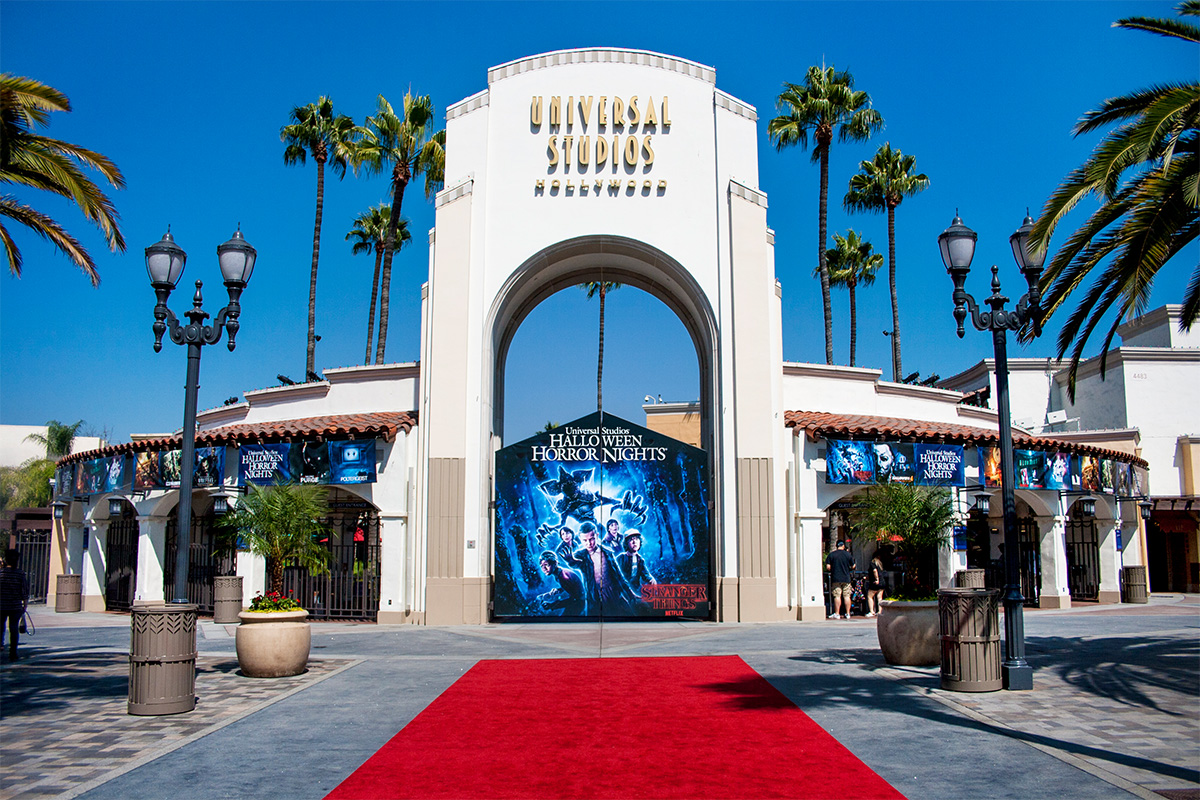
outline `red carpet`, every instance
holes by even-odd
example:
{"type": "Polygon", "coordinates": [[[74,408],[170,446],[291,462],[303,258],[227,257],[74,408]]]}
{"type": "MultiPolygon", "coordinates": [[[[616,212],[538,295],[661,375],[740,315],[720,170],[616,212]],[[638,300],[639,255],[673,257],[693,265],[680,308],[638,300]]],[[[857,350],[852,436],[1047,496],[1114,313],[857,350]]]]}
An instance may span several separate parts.
{"type": "Polygon", "coordinates": [[[738,657],[726,657],[533,660],[486,660],[478,663],[327,796],[327,800],[385,798],[810,798],[904,798],[738,657]]]}

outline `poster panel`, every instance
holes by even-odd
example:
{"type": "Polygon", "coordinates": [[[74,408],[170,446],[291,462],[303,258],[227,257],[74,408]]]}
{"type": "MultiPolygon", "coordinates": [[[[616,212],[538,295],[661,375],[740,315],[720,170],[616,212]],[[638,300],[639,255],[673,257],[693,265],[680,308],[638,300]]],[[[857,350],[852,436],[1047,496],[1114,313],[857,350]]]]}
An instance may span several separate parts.
{"type": "Polygon", "coordinates": [[[156,451],[145,451],[134,454],[133,490],[147,490],[164,487],[165,484],[161,476],[160,465],[160,453],[156,451]]]}
{"type": "Polygon", "coordinates": [[[291,445],[287,443],[273,443],[271,444],[244,444],[239,447],[238,470],[238,485],[271,485],[292,481],[290,453],[291,445]]]}
{"type": "Polygon", "coordinates": [[[163,487],[179,488],[181,481],[182,450],[160,451],[160,461],[159,472],[163,487]]]}
{"type": "Polygon", "coordinates": [[[917,443],[912,446],[916,465],[915,476],[917,485],[928,486],[965,486],[965,448],[959,445],[917,443]]]}
{"type": "Polygon", "coordinates": [[[827,439],[826,482],[830,484],[875,484],[874,443],[854,441],[827,439]]]}
{"type": "Polygon", "coordinates": [[[224,481],[225,465],[225,446],[195,448],[195,461],[193,487],[209,487],[222,485],[224,481]]]}
{"type": "Polygon", "coordinates": [[[341,441],[328,441],[330,484],[360,484],[376,482],[376,439],[341,441]]]}
{"type": "Polygon", "coordinates": [[[1042,451],[1034,450],[1014,450],[1014,457],[1015,487],[1021,489],[1039,489],[1044,488],[1045,455],[1042,451]]]}
{"type": "Polygon", "coordinates": [[[981,477],[981,481],[986,488],[1001,488],[1000,448],[996,447],[977,447],[979,473],[981,477]]]}
{"type": "Polygon", "coordinates": [[[79,463],[76,475],[75,490],[76,495],[89,495],[103,492],[107,477],[109,459],[93,459],[79,463]]]}
{"type": "Polygon", "coordinates": [[[708,617],[711,564],[708,501],[707,453],[609,414],[595,413],[501,449],[496,454],[494,614],[498,617],[587,618],[616,617],[708,617]]]}
{"type": "Polygon", "coordinates": [[[1128,497],[1132,495],[1131,465],[1125,462],[1114,462],[1115,493],[1120,496],[1128,497]]]}
{"type": "Polygon", "coordinates": [[[123,488],[125,481],[125,457],[123,454],[99,459],[102,466],[102,492],[116,492],[123,488]]]}
{"type": "Polygon", "coordinates": [[[328,444],[323,441],[310,441],[291,444],[290,451],[290,470],[292,478],[300,483],[309,484],[324,484],[329,482],[329,471],[330,465],[328,444]]]}
{"type": "Polygon", "coordinates": [[[911,484],[917,481],[917,463],[914,450],[915,445],[908,443],[893,443],[888,442],[873,444],[875,483],[906,483],[911,484]]]}
{"type": "Polygon", "coordinates": [[[1080,457],[1080,468],[1081,488],[1092,491],[1100,491],[1101,487],[1100,474],[1100,458],[1090,455],[1084,455],[1080,457]]]}
{"type": "Polygon", "coordinates": [[[1071,488],[1070,481],[1072,457],[1070,453],[1064,452],[1046,453],[1043,480],[1043,487],[1052,490],[1067,490],[1071,488]]]}

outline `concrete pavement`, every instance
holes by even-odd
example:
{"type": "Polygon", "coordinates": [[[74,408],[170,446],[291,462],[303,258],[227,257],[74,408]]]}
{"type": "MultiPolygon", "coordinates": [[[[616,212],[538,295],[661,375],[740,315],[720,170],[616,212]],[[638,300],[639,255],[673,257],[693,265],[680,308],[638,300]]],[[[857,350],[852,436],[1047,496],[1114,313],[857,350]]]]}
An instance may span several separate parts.
{"type": "Polygon", "coordinates": [[[1034,692],[956,693],[939,689],[938,668],[892,668],[881,659],[872,620],[747,624],[672,623],[516,624],[446,628],[314,623],[310,670],[294,678],[259,681],[238,674],[231,626],[199,623],[196,711],[166,717],[130,717],[126,713],[129,617],[117,614],[56,614],[46,607],[32,609],[38,634],[23,640],[21,660],[0,665],[0,798],[321,798],[481,658],[572,658],[738,654],[890,783],[911,798],[1200,798],[1200,596],[1154,595],[1148,605],[1090,606],[1026,613],[1027,655],[1036,672],[1034,692]]]}

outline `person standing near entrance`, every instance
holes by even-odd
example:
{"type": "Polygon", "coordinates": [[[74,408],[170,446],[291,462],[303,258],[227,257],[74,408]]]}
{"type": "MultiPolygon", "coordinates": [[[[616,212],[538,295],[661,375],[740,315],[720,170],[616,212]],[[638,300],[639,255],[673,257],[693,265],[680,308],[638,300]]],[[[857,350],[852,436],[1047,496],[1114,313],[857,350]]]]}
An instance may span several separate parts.
{"type": "Polygon", "coordinates": [[[871,560],[868,565],[867,572],[867,617],[873,617],[878,615],[884,590],[883,579],[883,566],[877,554],[871,560]]]}
{"type": "Polygon", "coordinates": [[[26,609],[29,591],[25,573],[19,569],[20,552],[14,549],[9,549],[5,552],[3,566],[0,570],[0,647],[2,649],[5,629],[9,638],[9,661],[17,660],[18,634],[20,621],[26,609]]]}
{"type": "Polygon", "coordinates": [[[836,620],[840,616],[845,619],[849,619],[851,611],[852,574],[855,567],[854,560],[851,554],[846,551],[844,541],[840,540],[836,543],[836,549],[827,556],[826,569],[830,574],[831,580],[831,601],[832,612],[828,618],[836,620]],[[839,610],[844,606],[844,615],[839,610]]]}

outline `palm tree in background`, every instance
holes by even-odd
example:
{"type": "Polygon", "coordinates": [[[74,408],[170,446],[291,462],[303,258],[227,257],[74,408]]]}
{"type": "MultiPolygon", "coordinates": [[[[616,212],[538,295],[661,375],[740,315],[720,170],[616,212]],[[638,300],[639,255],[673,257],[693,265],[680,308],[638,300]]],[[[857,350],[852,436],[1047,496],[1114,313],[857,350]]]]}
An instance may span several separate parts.
{"type": "Polygon", "coordinates": [[[68,425],[55,420],[51,420],[46,423],[46,434],[36,433],[29,434],[25,439],[43,445],[46,449],[46,458],[55,461],[69,455],[79,430],[84,424],[84,420],[68,425]]]}
{"type": "Polygon", "coordinates": [[[369,172],[381,172],[390,168],[392,200],[381,268],[379,326],[375,363],[380,364],[384,362],[389,316],[392,260],[400,238],[401,208],[405,191],[410,181],[424,175],[426,197],[431,198],[443,186],[445,162],[445,129],[434,131],[434,108],[428,95],[414,97],[410,92],[405,95],[401,114],[397,115],[385,96],[379,95],[376,114],[368,118],[358,156],[359,161],[369,172]]]}
{"type": "MultiPolygon", "coordinates": [[[[390,213],[390,206],[382,203],[357,216],[353,229],[344,237],[348,241],[353,240],[352,253],[356,255],[364,253],[375,253],[375,262],[367,332],[366,350],[364,358],[364,366],[370,363],[372,346],[374,339],[374,328],[380,280],[380,272],[390,213]]],[[[400,249],[411,242],[411,235],[408,230],[408,219],[401,218],[399,231],[400,249]]]]}
{"type": "Polygon", "coordinates": [[[860,162],[860,173],[851,177],[848,190],[843,200],[843,207],[850,213],[863,211],[876,213],[887,212],[888,240],[889,283],[892,313],[892,325],[893,381],[902,381],[901,340],[896,282],[895,231],[895,211],[904,199],[915,195],[929,186],[927,175],[915,173],[915,156],[904,156],[899,149],[893,150],[889,142],[879,148],[872,160],[860,162]]]}
{"type": "Polygon", "coordinates": [[[609,291],[621,288],[621,283],[606,281],[580,283],[580,288],[586,291],[589,300],[598,295],[600,300],[599,323],[599,335],[597,381],[597,410],[602,411],[602,382],[604,347],[606,295],[609,291]]]}
{"type": "Polygon", "coordinates": [[[839,141],[864,141],[885,125],[882,116],[871,107],[870,97],[866,92],[853,90],[854,78],[848,71],[837,71],[834,67],[810,66],[802,84],[784,83],[784,91],[777,97],[777,107],[782,113],[769,122],[768,132],[778,151],[793,146],[808,148],[808,136],[812,135],[814,142],[811,160],[820,164],[818,232],[818,271],[820,279],[825,327],[826,364],[833,364],[832,314],[829,277],[826,260],[829,150],[836,128],[839,141]]]}
{"type": "Polygon", "coordinates": [[[853,230],[847,230],[845,238],[834,232],[833,237],[835,246],[826,250],[826,258],[831,286],[845,286],[849,291],[850,335],[849,365],[853,367],[856,363],[856,343],[857,325],[856,302],[856,288],[859,284],[870,285],[874,283],[877,270],[883,265],[883,255],[873,252],[873,245],[853,230]]]}
{"type": "Polygon", "coordinates": [[[285,165],[304,165],[308,157],[312,158],[317,168],[316,203],[310,276],[306,354],[306,375],[315,374],[315,321],[316,293],[326,164],[340,178],[344,177],[355,153],[355,144],[360,131],[349,116],[334,113],[332,100],[322,95],[315,103],[294,107],[289,114],[290,123],[280,129],[280,138],[285,144],[284,159],[285,165]]]}
{"type": "MultiPolygon", "coordinates": [[[[1095,269],[1096,277],[1064,324],[1056,340],[1059,359],[1072,347],[1068,384],[1070,396],[1074,399],[1077,370],[1087,341],[1113,306],[1117,307],[1101,350],[1101,372],[1105,371],[1107,351],[1123,316],[1144,312],[1157,271],[1195,239],[1200,225],[1200,158],[1200,84],[1194,81],[1162,84],[1107,100],[1084,115],[1074,128],[1075,137],[1116,124],[1082,165],[1071,172],[1048,200],[1032,232],[1031,247],[1046,248],[1059,222],[1088,194],[1099,199],[1099,208],[1077,229],[1047,265],[1040,284],[1044,293],[1041,321],[1043,326],[1095,269]]],[[[1200,27],[1182,20],[1133,17],[1119,20],[1114,27],[1142,30],[1191,43],[1200,42],[1200,27]]],[[[1184,299],[1180,323],[1188,330],[1200,314],[1200,264],[1195,266],[1184,299]]],[[[1176,8],[1181,16],[1200,16],[1200,2],[1189,0],[1176,8]]],[[[1031,338],[1032,330],[1023,332],[1022,338],[1031,338]]]]}
{"type": "MultiPolygon", "coordinates": [[[[110,251],[125,251],[126,245],[119,227],[119,217],[112,202],[96,184],[85,175],[81,167],[92,168],[117,189],[125,188],[124,178],[114,163],[102,154],[35,132],[48,126],[50,112],[72,110],[68,98],[56,89],[29,78],[3,73],[0,77],[0,183],[15,184],[52,193],[67,198],[102,231],[110,251]]],[[[99,286],[100,278],[95,263],[83,245],[53,218],[19,201],[14,195],[4,194],[0,196],[0,215],[24,226],[52,244],[87,275],[93,286],[99,286]]],[[[7,227],[0,223],[0,236],[9,264],[10,273],[17,277],[21,274],[22,256],[7,227]]]]}

